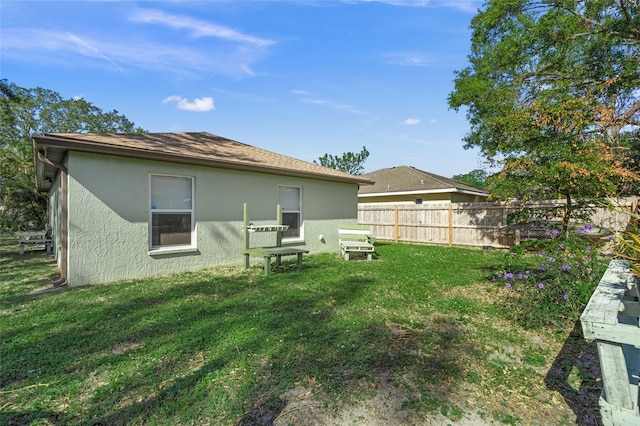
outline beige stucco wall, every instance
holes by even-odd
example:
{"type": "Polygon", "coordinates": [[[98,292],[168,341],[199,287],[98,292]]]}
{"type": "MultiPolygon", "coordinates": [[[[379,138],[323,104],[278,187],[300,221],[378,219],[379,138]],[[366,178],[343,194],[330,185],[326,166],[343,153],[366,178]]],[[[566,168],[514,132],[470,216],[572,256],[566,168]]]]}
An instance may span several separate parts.
{"type": "Polygon", "coordinates": [[[488,197],[484,197],[475,195],[467,194],[454,193],[451,197],[451,202],[453,203],[480,202],[486,202],[488,197]]]}
{"type": "Polygon", "coordinates": [[[426,194],[404,195],[391,195],[383,196],[361,197],[359,199],[359,203],[364,204],[415,204],[415,198],[422,198],[423,204],[432,203],[445,203],[451,202],[450,193],[439,193],[437,194],[426,194]]]}
{"type": "Polygon", "coordinates": [[[422,204],[458,203],[461,202],[479,202],[486,201],[486,197],[482,197],[469,194],[448,192],[446,193],[422,194],[385,195],[381,196],[359,197],[358,203],[366,205],[369,204],[415,204],[415,199],[422,198],[422,204]]]}
{"type": "MultiPolygon", "coordinates": [[[[180,271],[196,270],[217,265],[243,265],[243,203],[248,203],[251,222],[257,223],[275,223],[278,185],[301,186],[302,192],[304,241],[299,244],[314,253],[325,251],[337,251],[337,228],[339,224],[357,222],[357,185],[291,177],[252,173],[76,152],[70,152],[68,158],[69,182],[69,221],[68,284],[72,286],[167,274],[180,271]],[[194,177],[194,214],[196,226],[196,250],[162,255],[151,254],[149,244],[149,174],[165,174],[194,177]]],[[[275,243],[275,234],[252,237],[253,244],[275,243]]]]}

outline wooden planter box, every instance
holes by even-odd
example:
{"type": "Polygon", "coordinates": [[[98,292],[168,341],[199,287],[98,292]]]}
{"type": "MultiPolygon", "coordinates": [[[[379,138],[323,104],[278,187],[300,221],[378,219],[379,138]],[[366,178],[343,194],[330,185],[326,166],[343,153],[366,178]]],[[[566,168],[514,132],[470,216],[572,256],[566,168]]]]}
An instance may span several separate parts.
{"type": "Polygon", "coordinates": [[[602,375],[603,389],[599,403],[603,424],[607,426],[640,424],[640,416],[638,408],[638,376],[640,372],[640,308],[637,281],[637,277],[631,274],[628,262],[621,260],[612,260],[580,318],[585,339],[596,341],[602,375]]]}

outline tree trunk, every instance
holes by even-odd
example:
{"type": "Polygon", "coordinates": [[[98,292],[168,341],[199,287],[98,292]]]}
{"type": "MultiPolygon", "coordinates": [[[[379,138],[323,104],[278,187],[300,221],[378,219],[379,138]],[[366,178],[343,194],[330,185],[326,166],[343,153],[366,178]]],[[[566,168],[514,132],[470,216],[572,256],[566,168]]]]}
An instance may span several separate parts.
{"type": "Polygon", "coordinates": [[[571,217],[573,209],[571,195],[566,193],[566,203],[562,220],[562,230],[566,238],[570,237],[569,236],[569,224],[571,217]]]}

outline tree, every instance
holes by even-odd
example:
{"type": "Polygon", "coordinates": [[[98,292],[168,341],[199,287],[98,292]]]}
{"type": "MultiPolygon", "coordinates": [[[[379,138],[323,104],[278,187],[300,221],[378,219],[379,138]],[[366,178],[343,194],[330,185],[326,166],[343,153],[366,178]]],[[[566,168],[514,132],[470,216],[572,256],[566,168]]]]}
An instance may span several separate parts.
{"type": "Polygon", "coordinates": [[[29,89],[23,88],[4,80],[0,80],[0,207],[0,230],[24,230],[31,226],[42,228],[46,225],[46,198],[36,191],[31,138],[34,134],[74,132],[82,133],[131,132],[143,131],[115,110],[106,113],[83,99],[64,99],[57,93],[43,88],[29,89]]]}
{"type": "Polygon", "coordinates": [[[476,169],[464,174],[454,175],[451,179],[484,189],[487,189],[487,182],[489,177],[488,173],[484,170],[480,169],[476,169]]]}
{"type": "MultiPolygon", "coordinates": [[[[622,132],[620,136],[622,148],[629,153],[626,157],[624,164],[624,167],[636,173],[640,173],[640,130],[636,130],[632,132],[622,132]]],[[[640,195],[640,182],[636,181],[632,181],[630,182],[623,182],[620,186],[619,192],[624,196],[640,195]]]]}
{"type": "Polygon", "coordinates": [[[455,88],[448,98],[449,105],[456,110],[466,106],[471,129],[465,137],[465,148],[477,147],[490,163],[503,169],[492,177],[491,191],[496,195],[524,199],[564,198],[566,202],[562,216],[565,231],[576,210],[575,200],[585,200],[614,195],[629,182],[638,180],[638,173],[629,167],[629,152],[621,141],[621,131],[640,126],[640,102],[637,89],[640,84],[639,48],[640,44],[640,7],[633,0],[491,0],[472,20],[472,50],[469,67],[455,73],[455,88]]]}
{"type": "Polygon", "coordinates": [[[343,153],[341,157],[326,154],[318,159],[319,163],[314,160],[314,163],[327,167],[342,171],[354,175],[361,175],[364,168],[363,165],[369,155],[369,151],[363,146],[361,153],[353,153],[351,152],[343,153]]]}

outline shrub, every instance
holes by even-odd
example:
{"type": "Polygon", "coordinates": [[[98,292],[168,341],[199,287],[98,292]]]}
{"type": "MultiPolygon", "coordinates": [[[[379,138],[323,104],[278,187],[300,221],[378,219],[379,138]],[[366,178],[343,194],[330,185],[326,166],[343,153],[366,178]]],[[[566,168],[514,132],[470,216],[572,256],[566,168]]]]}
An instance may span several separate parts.
{"type": "Polygon", "coordinates": [[[572,319],[578,319],[604,271],[604,262],[598,260],[598,251],[591,234],[594,227],[587,225],[582,228],[565,234],[556,229],[549,229],[546,234],[546,238],[517,247],[508,254],[505,269],[497,273],[493,280],[502,288],[500,302],[509,318],[517,321],[526,328],[537,328],[547,326],[558,326],[572,319]],[[535,252],[530,250],[535,246],[535,252]]]}
{"type": "Polygon", "coordinates": [[[636,275],[640,275],[640,212],[637,202],[632,205],[631,211],[628,213],[630,218],[626,230],[619,235],[617,240],[618,244],[616,255],[629,261],[631,269],[636,275]]]}

